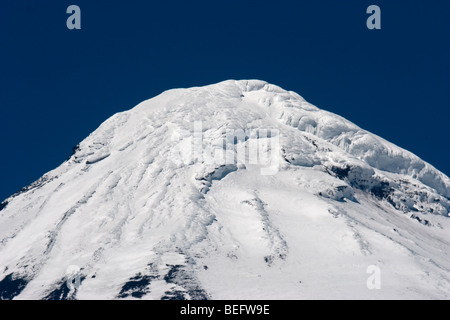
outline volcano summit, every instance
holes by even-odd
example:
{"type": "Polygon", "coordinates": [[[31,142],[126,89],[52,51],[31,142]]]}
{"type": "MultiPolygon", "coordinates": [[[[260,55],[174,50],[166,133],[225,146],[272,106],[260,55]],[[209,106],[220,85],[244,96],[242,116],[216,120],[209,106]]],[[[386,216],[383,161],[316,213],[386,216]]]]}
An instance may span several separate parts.
{"type": "Polygon", "coordinates": [[[129,110],[112,116],[75,148],[72,156],[60,166],[2,202],[0,206],[0,299],[405,299],[448,299],[450,295],[450,179],[415,155],[361,128],[339,116],[315,107],[297,94],[259,80],[229,80],[211,86],[170,90],[129,110]]]}

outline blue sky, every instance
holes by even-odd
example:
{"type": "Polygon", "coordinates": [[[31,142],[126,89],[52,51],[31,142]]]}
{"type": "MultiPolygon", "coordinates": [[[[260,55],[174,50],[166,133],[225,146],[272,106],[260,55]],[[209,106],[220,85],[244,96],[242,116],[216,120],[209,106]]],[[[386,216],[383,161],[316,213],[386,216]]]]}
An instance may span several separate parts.
{"type": "Polygon", "coordinates": [[[207,85],[228,79],[261,79],[298,93],[317,106],[340,115],[362,127],[414,153],[449,176],[450,98],[450,2],[441,0],[413,1],[346,0],[282,1],[229,0],[225,1],[125,1],[1,0],[0,5],[0,113],[1,123],[0,130],[2,181],[0,185],[0,198],[4,198],[61,164],[71,153],[71,149],[114,113],[130,109],[140,102],[171,88],[207,85]],[[382,30],[368,30],[366,9],[371,3],[381,7],[382,30]],[[81,8],[81,30],[66,29],[67,7],[73,3],[81,8]]]}

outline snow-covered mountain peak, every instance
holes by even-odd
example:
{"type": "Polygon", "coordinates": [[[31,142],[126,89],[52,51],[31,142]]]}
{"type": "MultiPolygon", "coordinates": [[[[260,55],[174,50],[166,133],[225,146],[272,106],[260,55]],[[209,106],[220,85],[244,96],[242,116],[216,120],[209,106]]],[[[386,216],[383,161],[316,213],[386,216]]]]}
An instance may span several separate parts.
{"type": "MultiPolygon", "coordinates": [[[[337,147],[348,155],[362,161],[371,167],[390,173],[406,175],[418,180],[429,187],[433,188],[446,197],[450,198],[450,185],[449,178],[413,154],[383,139],[360,128],[346,119],[332,113],[322,110],[307,102],[300,96],[293,92],[284,90],[279,87],[260,80],[228,80],[217,84],[201,87],[169,90],[157,97],[146,101],[129,111],[110,120],[112,127],[131,116],[139,118],[140,125],[145,126],[145,119],[146,115],[153,117],[162,113],[162,117],[178,125],[182,122],[184,130],[189,128],[184,124],[200,121],[208,128],[252,129],[259,126],[277,128],[283,125],[297,129],[305,136],[311,135],[325,144],[329,143],[337,147]]],[[[315,162],[311,158],[305,157],[304,161],[315,162]]],[[[126,134],[119,135],[122,139],[126,134]]]]}
{"type": "Polygon", "coordinates": [[[151,299],[258,298],[397,298],[402,296],[423,298],[448,297],[450,272],[448,249],[449,243],[450,179],[413,154],[361,128],[340,116],[317,108],[297,94],[260,80],[229,80],[210,86],[169,90],[126,111],[114,115],[74,148],[74,154],[62,165],[7,199],[0,205],[0,298],[78,298],[146,298],[151,299]],[[367,267],[374,265],[383,272],[383,290],[370,290],[366,283],[367,267]],[[68,272],[72,278],[74,270],[80,274],[79,286],[67,285],[68,272]]]}

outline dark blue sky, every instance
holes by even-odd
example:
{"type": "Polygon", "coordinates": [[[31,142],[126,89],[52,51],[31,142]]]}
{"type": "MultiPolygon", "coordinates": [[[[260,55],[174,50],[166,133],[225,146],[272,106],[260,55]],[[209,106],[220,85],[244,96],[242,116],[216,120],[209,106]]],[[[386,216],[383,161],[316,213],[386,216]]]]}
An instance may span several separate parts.
{"type": "Polygon", "coordinates": [[[1,0],[0,5],[0,132],[2,177],[0,187],[0,198],[4,198],[61,164],[71,153],[71,148],[83,139],[114,113],[130,109],[140,102],[171,88],[206,85],[228,79],[261,79],[297,92],[313,104],[342,116],[362,127],[414,153],[449,175],[450,99],[450,0],[402,1],[359,0],[271,1],[240,0],[214,1],[187,1],[25,0],[1,0]],[[67,30],[66,25],[66,9],[73,3],[81,8],[82,30],[67,30]],[[372,4],[380,5],[382,17],[382,30],[368,30],[366,8],[372,4]]]}

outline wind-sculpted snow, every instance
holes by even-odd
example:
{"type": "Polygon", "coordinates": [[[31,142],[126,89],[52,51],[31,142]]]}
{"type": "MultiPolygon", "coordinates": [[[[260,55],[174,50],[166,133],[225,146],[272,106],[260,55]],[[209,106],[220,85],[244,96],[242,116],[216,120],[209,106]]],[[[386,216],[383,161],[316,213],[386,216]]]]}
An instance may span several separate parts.
{"type": "Polygon", "coordinates": [[[280,111],[280,120],[284,123],[299,129],[301,131],[307,132],[327,142],[331,143],[347,153],[363,161],[373,168],[392,173],[407,175],[433,188],[446,197],[450,199],[450,185],[447,177],[427,163],[411,153],[396,146],[375,135],[365,131],[348,121],[340,117],[323,110],[304,110],[301,106],[293,109],[289,103],[287,107],[283,104],[280,111]]]}
{"type": "Polygon", "coordinates": [[[345,119],[311,105],[297,94],[259,80],[230,81],[204,87],[170,90],[127,111],[114,115],[73,149],[73,155],[60,166],[0,203],[0,299],[207,299],[412,298],[428,299],[449,297],[450,280],[449,247],[450,179],[414,155],[358,127],[345,119]],[[367,283],[369,265],[381,269],[381,290],[369,290],[367,283]],[[67,271],[79,270],[77,282],[67,271]]]}

